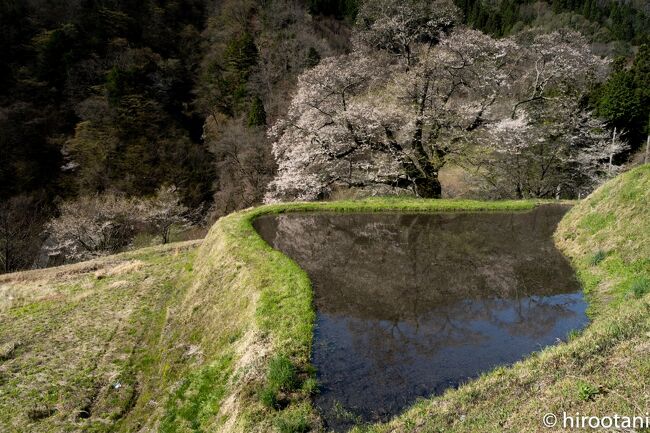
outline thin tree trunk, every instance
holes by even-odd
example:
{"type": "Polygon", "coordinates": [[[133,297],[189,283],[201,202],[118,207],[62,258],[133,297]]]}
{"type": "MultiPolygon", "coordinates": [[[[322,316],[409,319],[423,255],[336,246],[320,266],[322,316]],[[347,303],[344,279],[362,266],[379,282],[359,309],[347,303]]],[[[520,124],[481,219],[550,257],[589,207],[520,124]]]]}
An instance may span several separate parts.
{"type": "MultiPolygon", "coordinates": [[[[613,153],[610,153],[609,159],[608,172],[609,173],[611,174],[613,161],[613,153]]],[[[614,148],[617,130],[615,126],[612,139],[612,149],[614,148]]]]}

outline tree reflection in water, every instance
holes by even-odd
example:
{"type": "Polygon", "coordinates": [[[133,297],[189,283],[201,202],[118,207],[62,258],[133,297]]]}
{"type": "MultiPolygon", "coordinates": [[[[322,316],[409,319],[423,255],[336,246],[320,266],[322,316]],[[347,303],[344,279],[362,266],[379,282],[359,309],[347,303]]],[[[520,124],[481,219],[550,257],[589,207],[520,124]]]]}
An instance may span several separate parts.
{"type": "Polygon", "coordinates": [[[313,356],[323,390],[315,400],[330,428],[342,431],[351,425],[351,418],[341,414],[348,411],[368,421],[388,418],[411,404],[417,398],[438,393],[497,365],[511,363],[566,336],[569,330],[580,328],[586,324],[585,307],[579,285],[569,264],[553,244],[552,234],[567,207],[549,205],[520,213],[364,214],[313,213],[260,217],[254,225],[266,241],[292,258],[308,272],[314,286],[317,317],[313,356]]]}

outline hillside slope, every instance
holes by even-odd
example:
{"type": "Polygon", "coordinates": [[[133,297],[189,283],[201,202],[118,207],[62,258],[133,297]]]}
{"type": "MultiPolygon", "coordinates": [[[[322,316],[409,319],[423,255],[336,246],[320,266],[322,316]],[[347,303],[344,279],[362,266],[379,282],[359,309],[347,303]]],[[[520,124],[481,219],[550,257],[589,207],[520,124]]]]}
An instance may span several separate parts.
{"type": "Polygon", "coordinates": [[[156,408],[170,388],[187,373],[192,351],[191,347],[179,345],[168,328],[175,304],[183,295],[192,274],[192,263],[197,243],[193,241],[146,249],[63,267],[0,275],[0,432],[56,432],[85,431],[96,432],[117,430],[138,431],[134,426],[147,426],[148,419],[160,411],[156,408]]]}
{"type": "Polygon", "coordinates": [[[574,262],[579,271],[593,308],[596,312],[600,308],[610,307],[641,293],[650,291],[650,165],[646,164],[623,174],[602,186],[586,200],[573,208],[565,217],[557,229],[556,238],[557,244],[574,262]]]}

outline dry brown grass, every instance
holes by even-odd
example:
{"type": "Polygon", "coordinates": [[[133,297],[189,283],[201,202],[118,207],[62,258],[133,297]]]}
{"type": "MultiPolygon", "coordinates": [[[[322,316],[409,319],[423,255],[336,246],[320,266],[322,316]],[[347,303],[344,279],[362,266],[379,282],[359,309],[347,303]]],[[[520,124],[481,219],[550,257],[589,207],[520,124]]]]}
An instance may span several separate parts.
{"type": "Polygon", "coordinates": [[[120,420],[127,419],[135,403],[157,377],[145,375],[148,358],[162,349],[155,344],[163,330],[160,318],[178,293],[173,285],[186,277],[185,265],[191,261],[195,243],[153,248],[62,267],[4,275],[0,281],[0,421],[2,431],[15,432],[102,431],[114,428],[120,420]]]}

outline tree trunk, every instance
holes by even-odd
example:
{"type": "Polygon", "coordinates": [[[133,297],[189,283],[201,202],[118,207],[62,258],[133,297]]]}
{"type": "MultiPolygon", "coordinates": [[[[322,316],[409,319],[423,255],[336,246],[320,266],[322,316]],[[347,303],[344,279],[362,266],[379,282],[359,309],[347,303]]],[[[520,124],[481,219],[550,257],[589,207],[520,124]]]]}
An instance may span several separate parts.
{"type": "MultiPolygon", "coordinates": [[[[608,174],[611,174],[613,162],[613,153],[610,152],[609,159],[608,170],[608,174]]],[[[613,132],[612,143],[612,150],[614,147],[616,138],[617,128],[615,127],[613,132]]]]}
{"type": "Polygon", "coordinates": [[[437,175],[424,178],[416,178],[414,183],[415,183],[416,194],[422,198],[436,198],[436,199],[441,197],[441,185],[437,175]]]}

